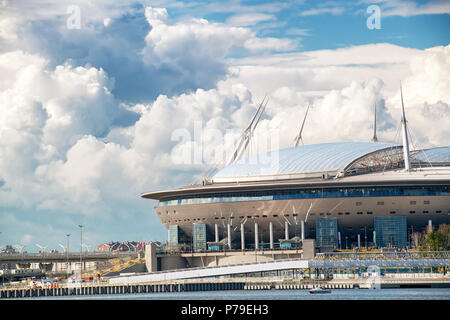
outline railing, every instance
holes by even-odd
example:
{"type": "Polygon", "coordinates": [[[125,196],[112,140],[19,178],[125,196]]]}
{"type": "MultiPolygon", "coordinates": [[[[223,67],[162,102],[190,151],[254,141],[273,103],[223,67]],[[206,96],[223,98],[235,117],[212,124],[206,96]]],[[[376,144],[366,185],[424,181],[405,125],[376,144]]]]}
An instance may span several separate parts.
{"type": "Polygon", "coordinates": [[[314,260],[400,260],[423,259],[450,259],[450,251],[409,251],[407,252],[339,252],[321,253],[317,253],[314,260]]]}
{"type": "Polygon", "coordinates": [[[190,250],[179,250],[175,248],[157,248],[156,254],[161,255],[174,255],[185,254],[218,253],[222,253],[251,252],[257,252],[260,254],[262,254],[273,251],[277,251],[302,252],[303,248],[301,246],[283,247],[277,246],[271,249],[270,247],[259,248],[256,251],[254,248],[236,249],[230,249],[226,248],[218,249],[212,249],[190,250]]]}
{"type": "Polygon", "coordinates": [[[221,269],[231,267],[240,266],[255,265],[255,264],[259,265],[268,264],[276,264],[288,262],[293,261],[301,261],[305,259],[296,258],[292,258],[290,259],[284,259],[269,261],[256,261],[243,263],[233,264],[221,265],[202,267],[191,267],[179,269],[174,269],[159,271],[152,272],[152,274],[165,274],[178,272],[193,271],[207,270],[216,269],[221,269]]]}
{"type": "Polygon", "coordinates": [[[70,260],[81,259],[79,258],[92,260],[99,259],[110,259],[119,257],[124,256],[134,256],[138,254],[138,252],[132,252],[128,251],[126,252],[91,252],[75,253],[77,252],[66,254],[68,253],[0,253],[0,261],[11,261],[44,260],[59,260],[63,261],[68,259],[70,260]]]}

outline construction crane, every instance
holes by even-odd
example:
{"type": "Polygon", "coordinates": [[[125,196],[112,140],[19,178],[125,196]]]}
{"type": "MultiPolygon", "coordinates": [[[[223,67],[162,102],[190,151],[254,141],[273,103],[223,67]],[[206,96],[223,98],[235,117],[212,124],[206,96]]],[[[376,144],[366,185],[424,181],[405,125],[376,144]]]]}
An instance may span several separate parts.
{"type": "Polygon", "coordinates": [[[244,131],[241,137],[238,145],[233,155],[226,164],[227,166],[231,164],[240,159],[243,154],[247,148],[251,138],[252,137],[257,125],[258,124],[265,109],[269,100],[266,95],[260,104],[255,114],[247,128],[244,131]]]}
{"type": "Polygon", "coordinates": [[[310,106],[310,104],[308,104],[308,105],[302,124],[300,130],[298,134],[294,139],[294,146],[298,146],[300,141],[302,141],[302,144],[303,146],[302,133],[304,126],[305,122],[310,106]]]}

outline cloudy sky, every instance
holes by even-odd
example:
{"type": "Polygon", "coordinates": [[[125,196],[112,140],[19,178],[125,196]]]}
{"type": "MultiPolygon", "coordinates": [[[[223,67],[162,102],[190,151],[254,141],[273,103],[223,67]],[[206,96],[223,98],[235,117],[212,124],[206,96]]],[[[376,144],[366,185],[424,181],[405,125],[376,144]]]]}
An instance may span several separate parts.
{"type": "Polygon", "coordinates": [[[377,103],[378,137],[380,141],[400,143],[398,128],[400,115],[399,84],[401,80],[414,148],[450,145],[450,3],[446,1],[391,0],[329,1],[210,1],[78,0],[0,0],[0,245],[26,245],[25,250],[36,253],[38,244],[61,250],[58,244],[66,244],[66,232],[71,234],[71,249],[79,250],[80,224],[84,224],[83,241],[92,248],[106,241],[165,240],[168,234],[154,214],[155,202],[140,198],[140,193],[179,186],[198,181],[221,167],[264,96],[270,97],[266,110],[256,132],[250,153],[291,146],[309,103],[311,107],[303,134],[304,144],[338,141],[369,141],[372,136],[373,105],[377,103]]]}

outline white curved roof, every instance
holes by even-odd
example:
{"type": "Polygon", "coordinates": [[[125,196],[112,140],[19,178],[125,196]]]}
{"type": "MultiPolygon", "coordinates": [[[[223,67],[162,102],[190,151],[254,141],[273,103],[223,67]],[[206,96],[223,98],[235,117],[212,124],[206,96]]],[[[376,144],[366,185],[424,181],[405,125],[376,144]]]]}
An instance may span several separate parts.
{"type": "Polygon", "coordinates": [[[438,147],[420,151],[413,156],[413,159],[424,162],[439,163],[450,163],[450,146],[445,146],[443,147],[438,147]]]}
{"type": "Polygon", "coordinates": [[[243,159],[221,169],[214,176],[214,178],[227,177],[238,177],[264,175],[277,175],[299,173],[322,172],[343,170],[356,160],[368,154],[388,148],[395,147],[395,145],[387,143],[361,142],[341,142],[337,143],[326,143],[300,146],[277,150],[243,159]]]}

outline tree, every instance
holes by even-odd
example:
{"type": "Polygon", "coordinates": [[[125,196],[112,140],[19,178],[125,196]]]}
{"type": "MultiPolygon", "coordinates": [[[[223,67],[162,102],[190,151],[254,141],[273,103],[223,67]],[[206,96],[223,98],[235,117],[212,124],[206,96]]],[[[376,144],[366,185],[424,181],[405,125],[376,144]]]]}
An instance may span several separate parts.
{"type": "Polygon", "coordinates": [[[439,227],[438,231],[443,235],[444,239],[444,243],[445,249],[449,249],[450,245],[450,225],[443,223],[445,224],[440,224],[439,227]]]}
{"type": "Polygon", "coordinates": [[[421,232],[415,232],[411,234],[411,241],[414,247],[419,248],[423,246],[425,241],[426,236],[425,233],[421,232]]]}
{"type": "Polygon", "coordinates": [[[431,231],[427,236],[425,240],[425,245],[427,250],[430,251],[438,251],[445,250],[446,248],[444,235],[439,231],[431,231]]]}

